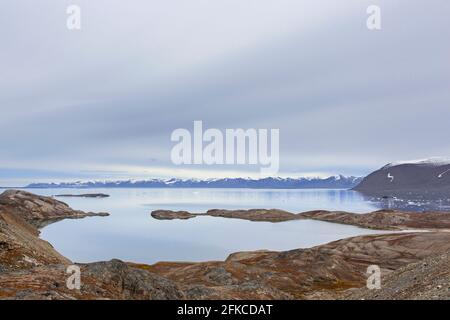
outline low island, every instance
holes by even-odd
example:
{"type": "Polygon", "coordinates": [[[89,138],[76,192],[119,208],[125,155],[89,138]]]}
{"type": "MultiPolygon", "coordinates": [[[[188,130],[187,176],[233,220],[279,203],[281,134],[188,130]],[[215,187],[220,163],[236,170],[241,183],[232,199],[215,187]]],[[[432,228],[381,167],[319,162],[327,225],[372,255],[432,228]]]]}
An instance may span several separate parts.
{"type": "Polygon", "coordinates": [[[104,198],[111,197],[107,194],[99,193],[90,193],[86,194],[63,194],[55,195],[55,197],[74,197],[91,198],[104,198]]]}
{"type": "Polygon", "coordinates": [[[418,229],[425,230],[450,230],[450,213],[444,212],[425,212],[421,213],[411,212],[406,212],[395,210],[381,210],[363,214],[340,211],[330,211],[322,210],[310,211],[299,213],[291,213],[286,211],[275,209],[226,210],[220,209],[209,210],[205,213],[192,213],[185,211],[157,210],[151,212],[151,216],[156,219],[163,220],[169,220],[180,219],[182,220],[205,216],[248,220],[251,221],[274,222],[282,222],[296,220],[309,219],[356,226],[364,228],[380,230],[414,230],[418,229]]]}

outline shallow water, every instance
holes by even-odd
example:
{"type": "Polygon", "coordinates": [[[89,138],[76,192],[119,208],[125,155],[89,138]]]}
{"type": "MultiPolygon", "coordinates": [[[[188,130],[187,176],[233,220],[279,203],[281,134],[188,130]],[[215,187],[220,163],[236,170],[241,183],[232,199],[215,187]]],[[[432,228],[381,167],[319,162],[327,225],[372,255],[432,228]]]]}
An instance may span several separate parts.
{"type": "Polygon", "coordinates": [[[43,195],[94,193],[104,193],[112,195],[108,198],[58,198],[76,209],[99,212],[104,211],[111,213],[110,217],[92,217],[75,220],[65,220],[49,225],[42,230],[41,237],[49,242],[61,253],[76,262],[90,262],[115,258],[133,262],[152,263],[159,261],[191,261],[224,260],[231,252],[262,249],[275,250],[285,250],[309,247],[352,236],[382,232],[349,226],[316,221],[303,220],[278,223],[258,222],[224,218],[200,217],[188,220],[161,221],[151,218],[150,211],[158,209],[187,210],[193,212],[202,212],[214,208],[237,209],[262,208],[276,208],[296,212],[319,209],[336,210],[345,210],[355,212],[367,212],[379,209],[356,192],[344,190],[265,190],[243,189],[34,189],[28,191],[43,195]]]}

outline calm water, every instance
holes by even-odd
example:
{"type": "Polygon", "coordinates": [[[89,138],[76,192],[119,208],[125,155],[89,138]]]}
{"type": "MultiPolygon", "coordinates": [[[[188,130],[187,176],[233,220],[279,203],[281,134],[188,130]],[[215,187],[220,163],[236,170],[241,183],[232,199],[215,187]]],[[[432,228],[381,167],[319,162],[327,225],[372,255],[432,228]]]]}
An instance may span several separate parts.
{"type": "Polygon", "coordinates": [[[382,232],[368,230],[355,227],[308,220],[277,223],[255,222],[224,218],[202,217],[186,220],[159,221],[152,218],[150,212],[157,209],[187,210],[194,212],[202,212],[214,208],[237,209],[264,208],[277,208],[295,212],[319,209],[342,210],[357,212],[368,212],[379,208],[366,201],[357,192],[342,190],[262,190],[240,189],[57,189],[33,189],[31,192],[43,195],[91,193],[106,193],[112,197],[101,199],[79,198],[59,198],[73,208],[88,211],[105,211],[111,213],[110,217],[93,217],[76,220],[65,220],[49,225],[42,230],[41,237],[51,243],[62,254],[77,262],[89,262],[117,258],[127,261],[150,263],[161,261],[189,261],[224,260],[231,252],[260,249],[281,250],[309,247],[356,235],[382,232]]]}

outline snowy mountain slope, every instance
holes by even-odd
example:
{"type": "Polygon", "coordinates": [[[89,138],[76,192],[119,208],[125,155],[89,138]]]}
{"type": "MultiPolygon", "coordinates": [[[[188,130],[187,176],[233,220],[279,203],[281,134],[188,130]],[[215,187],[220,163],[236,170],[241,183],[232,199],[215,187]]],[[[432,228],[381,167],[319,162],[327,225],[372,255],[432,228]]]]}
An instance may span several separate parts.
{"type": "Polygon", "coordinates": [[[397,162],[389,164],[374,172],[365,177],[360,184],[353,189],[368,194],[390,196],[419,195],[425,198],[450,198],[450,159],[442,158],[431,158],[422,160],[397,162]]]}

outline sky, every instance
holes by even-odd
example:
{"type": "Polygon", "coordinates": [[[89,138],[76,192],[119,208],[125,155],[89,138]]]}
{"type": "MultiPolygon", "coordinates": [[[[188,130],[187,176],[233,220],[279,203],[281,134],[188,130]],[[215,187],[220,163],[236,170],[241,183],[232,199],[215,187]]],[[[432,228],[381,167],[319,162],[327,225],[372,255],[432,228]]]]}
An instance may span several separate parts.
{"type": "Polygon", "coordinates": [[[174,144],[169,138],[176,128],[192,129],[194,120],[202,120],[205,128],[275,128],[280,130],[280,176],[364,175],[392,161],[450,155],[450,2],[446,0],[347,0],[343,1],[327,0],[158,0],[60,0],[2,0],[0,4],[0,185],[17,185],[39,181],[139,179],[166,177],[194,178],[258,176],[260,166],[174,165],[169,155],[174,144]],[[368,30],[366,8],[377,4],[381,9],[381,30],[368,30]],[[67,30],[68,5],[78,5],[81,9],[81,30],[67,30]]]}

